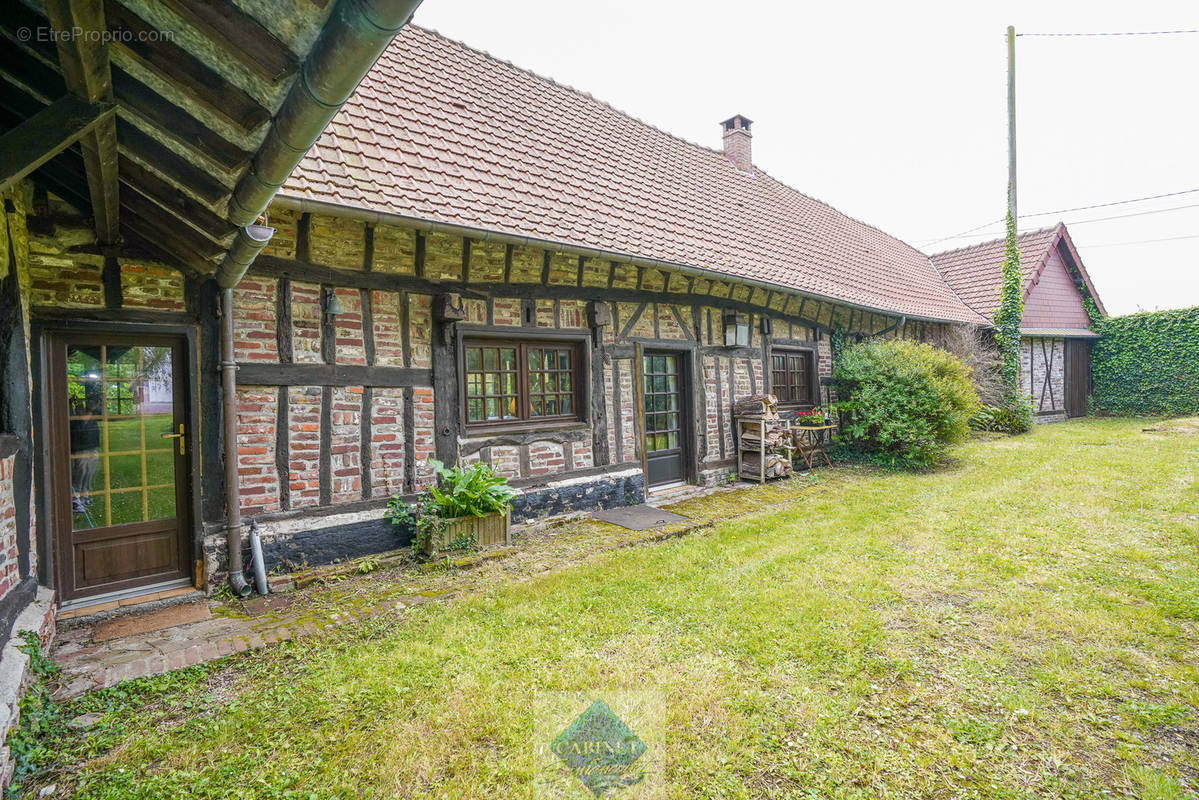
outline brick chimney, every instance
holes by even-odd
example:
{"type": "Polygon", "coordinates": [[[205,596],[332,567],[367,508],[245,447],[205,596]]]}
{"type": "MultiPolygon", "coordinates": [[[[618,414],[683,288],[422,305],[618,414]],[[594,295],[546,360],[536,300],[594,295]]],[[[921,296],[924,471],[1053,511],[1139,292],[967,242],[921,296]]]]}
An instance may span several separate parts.
{"type": "Polygon", "coordinates": [[[751,142],[751,135],[750,128],[752,121],[739,114],[722,122],[723,132],[723,148],[726,156],[739,171],[752,172],[751,142]]]}

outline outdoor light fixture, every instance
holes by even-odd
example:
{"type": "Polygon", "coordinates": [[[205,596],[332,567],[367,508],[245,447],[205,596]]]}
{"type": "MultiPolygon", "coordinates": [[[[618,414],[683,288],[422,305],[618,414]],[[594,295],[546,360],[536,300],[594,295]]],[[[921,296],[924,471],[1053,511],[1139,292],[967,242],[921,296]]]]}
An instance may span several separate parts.
{"type": "Polygon", "coordinates": [[[730,348],[735,347],[744,347],[749,345],[749,324],[747,315],[726,309],[724,316],[725,346],[730,348]]]}
{"type": "Polygon", "coordinates": [[[337,316],[342,314],[343,310],[338,297],[334,289],[328,288],[326,292],[325,314],[329,316],[337,316]]]}
{"type": "Polygon", "coordinates": [[[773,333],[773,329],[772,318],[763,315],[760,320],[760,329],[763,334],[770,335],[773,333]]]}

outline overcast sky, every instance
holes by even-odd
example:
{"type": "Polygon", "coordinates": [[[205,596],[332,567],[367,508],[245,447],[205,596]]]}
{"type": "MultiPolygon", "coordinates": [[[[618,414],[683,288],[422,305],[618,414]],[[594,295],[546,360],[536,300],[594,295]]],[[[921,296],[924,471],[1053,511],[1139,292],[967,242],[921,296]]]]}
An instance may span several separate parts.
{"type": "MultiPolygon", "coordinates": [[[[669,0],[424,0],[415,22],[586,92],[667,131],[713,148],[720,145],[719,121],[740,112],[753,120],[754,164],[790,185],[930,252],[980,241],[980,237],[931,242],[1003,217],[1006,199],[1006,25],[1020,32],[1148,31],[1199,28],[1199,3],[1189,2],[989,2],[843,3],[669,0]]],[[[1199,35],[1017,39],[1019,207],[1021,215],[1199,189],[1199,35]]],[[[1024,231],[1065,221],[1110,313],[1199,305],[1199,191],[1160,200],[1021,220],[1024,231]],[[1085,220],[1159,210],[1177,210],[1081,224],[1085,220]],[[1177,237],[1176,241],[1124,244],[1177,237]]],[[[1002,235],[999,223],[981,232],[1002,235]]]]}

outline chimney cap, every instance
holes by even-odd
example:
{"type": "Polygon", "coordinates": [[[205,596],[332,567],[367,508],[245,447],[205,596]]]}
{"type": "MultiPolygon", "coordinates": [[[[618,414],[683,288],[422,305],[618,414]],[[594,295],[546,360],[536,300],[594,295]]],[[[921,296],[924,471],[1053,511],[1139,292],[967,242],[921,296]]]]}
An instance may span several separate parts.
{"type": "Polygon", "coordinates": [[[753,121],[740,114],[737,114],[725,120],[721,123],[725,132],[742,129],[748,132],[753,121]]]}

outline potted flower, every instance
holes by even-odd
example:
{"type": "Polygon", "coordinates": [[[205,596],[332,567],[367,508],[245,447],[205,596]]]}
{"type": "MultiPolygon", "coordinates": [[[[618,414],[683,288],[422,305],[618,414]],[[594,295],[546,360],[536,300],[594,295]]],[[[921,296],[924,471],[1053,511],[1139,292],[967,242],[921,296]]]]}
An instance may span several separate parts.
{"type": "Polygon", "coordinates": [[[396,525],[411,525],[413,529],[412,544],[414,551],[428,557],[440,550],[451,550],[510,543],[510,505],[516,493],[504,476],[499,475],[487,464],[479,462],[464,469],[457,466],[448,469],[439,461],[431,458],[428,463],[438,477],[438,484],[427,488],[412,505],[394,497],[389,501],[386,516],[396,525]]]}
{"type": "Polygon", "coordinates": [[[796,412],[796,425],[800,427],[821,427],[829,424],[829,415],[822,408],[815,408],[809,411],[800,411],[796,412]]]}

